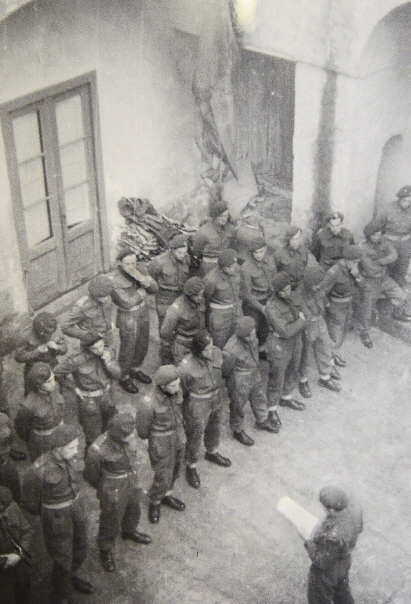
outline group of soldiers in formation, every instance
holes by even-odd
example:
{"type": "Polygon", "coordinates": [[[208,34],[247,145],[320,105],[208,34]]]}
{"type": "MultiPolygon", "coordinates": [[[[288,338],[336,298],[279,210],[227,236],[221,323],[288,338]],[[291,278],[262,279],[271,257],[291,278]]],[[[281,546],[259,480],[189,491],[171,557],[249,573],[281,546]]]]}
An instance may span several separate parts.
{"type": "MultiPolygon", "coordinates": [[[[259,230],[248,240],[246,253],[237,249],[236,230],[224,201],[218,199],[210,204],[210,217],[195,234],[191,249],[202,260],[195,275],[191,271],[185,235],[176,235],[170,242],[170,249],[142,266],[131,249],[120,250],[115,271],[90,281],[87,296],[80,299],[58,325],[54,316],[43,311],[35,316],[29,336],[14,354],[17,361],[24,364],[25,397],[12,424],[7,408],[0,416],[0,562],[0,588],[3,602],[25,602],[30,576],[27,563],[33,531],[19,507],[41,516],[45,544],[52,561],[52,603],[70,602],[73,589],[91,594],[95,587],[77,574],[87,553],[87,520],[78,461],[79,437],[77,426],[63,422],[67,389],[75,391],[79,421],[85,436],[84,479],[95,489],[101,510],[97,540],[102,567],[109,573],[116,569],[113,547],[118,537],[149,545],[151,537],[138,531],[141,492],[136,473],[137,434],[135,417],[129,412],[118,411],[111,391],[114,380],[130,394],[138,393],[138,382],[149,384],[153,380],[140,369],[149,347],[150,326],[147,294],[155,295],[159,324],[161,365],[155,374],[148,425],[141,437],[148,438],[148,451],[154,475],[148,494],[148,517],[151,523],[159,523],[162,504],[181,512],[186,505],[172,493],[183,464],[188,485],[197,490],[200,486],[198,463],[203,440],[206,461],[228,468],[232,462],[220,452],[223,386],[228,390],[230,427],[234,438],[244,446],[254,446],[255,440],[245,431],[245,406],[249,400],[257,429],[276,434],[281,428],[279,407],[301,412],[306,406],[292,394],[296,386],[304,399],[312,396],[308,375],[312,350],[318,367],[320,386],[336,393],[341,390],[339,368],[346,365],[341,350],[355,299],[362,343],[371,348],[370,325],[375,301],[382,296],[391,300],[395,320],[410,321],[404,285],[411,254],[411,186],[405,186],[385,212],[364,226],[365,239],[357,246],[339,211],[331,213],[309,247],[300,227],[288,227],[283,247],[272,254],[259,230]],[[31,463],[20,484],[15,461],[25,455],[13,447],[15,433],[26,442],[31,463]],[[113,351],[112,305],[116,307],[120,346],[117,360],[113,351]],[[80,349],[68,356],[65,335],[80,340],[80,349]],[[268,361],[268,385],[265,389],[260,369],[260,359],[268,361]]],[[[333,602],[338,591],[341,602],[351,602],[348,584],[349,556],[361,526],[343,522],[344,547],[335,548],[332,571],[320,567],[328,531],[338,543],[338,512],[347,508],[346,495],[337,489],[329,493],[326,506],[331,515],[318,542],[307,542],[307,549],[313,561],[310,602],[333,602]]]]}

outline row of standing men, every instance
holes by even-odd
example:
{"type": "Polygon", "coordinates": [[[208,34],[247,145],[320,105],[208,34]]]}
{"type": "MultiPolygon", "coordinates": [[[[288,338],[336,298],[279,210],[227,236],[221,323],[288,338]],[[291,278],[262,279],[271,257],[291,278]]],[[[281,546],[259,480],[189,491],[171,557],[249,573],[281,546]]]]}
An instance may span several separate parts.
{"type": "MultiPolygon", "coordinates": [[[[186,505],[171,493],[185,457],[187,483],[195,489],[201,486],[197,467],[202,439],[208,461],[227,468],[232,462],[219,452],[221,417],[221,389],[225,382],[230,400],[230,425],[235,439],[249,447],[255,442],[244,429],[244,408],[249,400],[258,428],[274,434],[280,430],[279,406],[302,412],[304,404],[291,396],[296,383],[303,398],[312,396],[308,376],[311,349],[318,365],[320,386],[336,392],[340,391],[338,366],[346,365],[340,351],[351,312],[353,297],[358,290],[360,335],[365,346],[370,346],[369,328],[375,299],[383,295],[393,302],[395,319],[409,320],[403,287],[411,238],[411,187],[403,187],[386,213],[364,227],[365,241],[356,247],[351,232],[343,227],[343,214],[336,212],[330,215],[309,249],[300,227],[289,227],[284,246],[273,257],[260,233],[248,242],[248,253],[240,267],[237,261],[236,234],[224,202],[218,201],[210,207],[211,218],[197,231],[192,250],[203,257],[199,276],[190,276],[186,239],[178,235],[170,243],[170,250],[143,266],[137,266],[136,256],[129,248],[118,253],[118,267],[110,277],[98,277],[89,284],[89,295],[79,300],[59,328],[54,317],[42,312],[34,318],[31,334],[16,352],[16,360],[25,364],[25,397],[14,422],[18,435],[27,441],[32,465],[23,482],[23,504],[26,509],[41,514],[46,545],[53,560],[53,601],[69,601],[72,587],[89,594],[94,588],[75,573],[85,557],[85,516],[75,464],[78,442],[75,427],[63,424],[64,400],[54,380],[75,392],[87,447],[84,476],[97,490],[101,513],[98,541],[102,566],[109,572],[116,568],[112,550],[118,534],[140,543],[150,543],[151,537],[137,530],[140,514],[140,493],[135,471],[135,418],[128,413],[118,413],[110,390],[114,379],[129,393],[138,393],[137,381],[150,384],[151,378],[140,369],[148,350],[150,332],[147,294],[155,294],[159,321],[161,366],[156,373],[150,420],[143,436],[149,439],[149,456],[155,474],[149,492],[149,520],[155,524],[160,518],[161,503],[182,512],[186,505]],[[117,362],[111,349],[113,328],[111,303],[116,304],[120,346],[117,362]],[[81,351],[59,361],[68,352],[64,334],[81,340],[81,351]],[[263,388],[259,360],[266,357],[269,367],[267,391],[263,388]]],[[[12,427],[5,414],[2,425],[2,451],[10,466],[12,427]]],[[[11,488],[18,502],[20,495],[13,472],[0,472],[0,483],[11,488]]]]}

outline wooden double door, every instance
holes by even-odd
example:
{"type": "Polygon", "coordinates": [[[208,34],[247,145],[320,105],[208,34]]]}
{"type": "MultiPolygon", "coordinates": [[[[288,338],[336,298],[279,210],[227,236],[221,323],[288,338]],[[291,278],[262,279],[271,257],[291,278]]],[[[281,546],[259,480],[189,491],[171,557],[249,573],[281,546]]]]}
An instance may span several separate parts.
{"type": "Polygon", "coordinates": [[[102,269],[101,231],[95,146],[90,84],[86,82],[22,105],[12,106],[3,114],[3,130],[5,138],[13,204],[28,297],[31,308],[37,309],[90,278],[102,269]]]}

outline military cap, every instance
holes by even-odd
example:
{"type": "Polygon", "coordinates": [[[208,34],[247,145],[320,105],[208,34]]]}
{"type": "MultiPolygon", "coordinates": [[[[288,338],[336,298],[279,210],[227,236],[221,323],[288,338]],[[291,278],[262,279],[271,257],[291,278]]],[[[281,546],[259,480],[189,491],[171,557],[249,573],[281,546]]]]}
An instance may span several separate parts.
{"type": "Polygon", "coordinates": [[[272,280],[272,287],[274,292],[278,292],[281,291],[291,284],[290,276],[286,273],[284,272],[280,272],[275,275],[272,280]]]}
{"type": "Polygon", "coordinates": [[[183,292],[186,296],[190,297],[199,293],[204,290],[204,285],[203,280],[199,277],[190,277],[184,284],[183,288],[183,292]]]}
{"type": "Polygon", "coordinates": [[[335,486],[330,485],[322,488],[319,494],[319,499],[322,505],[327,509],[332,509],[338,511],[342,510],[348,506],[348,497],[346,493],[340,488],[335,486]]]}
{"type": "Polygon", "coordinates": [[[33,364],[28,373],[27,377],[28,383],[31,388],[36,388],[46,382],[50,377],[52,373],[50,366],[46,363],[42,362],[38,362],[33,364]]]}
{"type": "Polygon", "coordinates": [[[37,335],[41,337],[47,335],[49,335],[55,331],[57,327],[57,322],[55,318],[51,313],[46,312],[42,312],[37,314],[32,323],[33,330],[37,335]]]}
{"type": "Polygon", "coordinates": [[[398,198],[408,197],[406,196],[411,196],[411,185],[407,185],[402,187],[401,188],[398,192],[397,195],[398,198]]]}
{"type": "Polygon", "coordinates": [[[156,384],[159,386],[163,386],[168,384],[176,380],[180,377],[178,370],[174,365],[164,365],[159,367],[156,373],[155,378],[156,384]]]}
{"type": "Polygon", "coordinates": [[[225,249],[219,253],[218,259],[218,263],[221,268],[228,267],[235,263],[237,259],[237,254],[235,250],[231,249],[225,249]]]}
{"type": "Polygon", "coordinates": [[[59,424],[52,433],[49,438],[48,446],[52,449],[60,447],[64,447],[79,437],[77,428],[71,424],[59,424]]]}
{"type": "Polygon", "coordinates": [[[355,245],[349,245],[343,249],[342,256],[344,259],[349,260],[359,260],[362,256],[362,252],[361,248],[355,245]]]}
{"type": "Polygon", "coordinates": [[[248,316],[243,316],[238,318],[235,328],[235,333],[239,338],[243,338],[249,335],[255,328],[255,321],[252,317],[248,316]]]}
{"type": "Polygon", "coordinates": [[[194,334],[191,345],[191,350],[194,355],[198,355],[202,353],[211,340],[211,337],[208,331],[203,329],[204,330],[199,330],[194,334]]]}
{"type": "Polygon", "coordinates": [[[285,234],[285,239],[288,241],[293,237],[299,232],[301,232],[301,228],[297,226],[293,225],[291,225],[287,227],[285,234]]]}
{"type": "Polygon", "coordinates": [[[363,231],[366,237],[369,237],[374,234],[378,232],[383,232],[383,225],[381,221],[377,219],[373,219],[375,220],[371,220],[364,228],[363,231]]]}
{"type": "Polygon", "coordinates": [[[326,217],[325,221],[326,223],[333,219],[340,219],[342,222],[344,219],[344,215],[342,212],[336,211],[332,211],[334,212],[330,212],[326,217]]]}
{"type": "Polygon", "coordinates": [[[214,218],[217,217],[223,213],[228,209],[227,203],[225,200],[219,199],[220,200],[210,202],[209,207],[209,212],[210,216],[214,218]]]}
{"type": "Polygon", "coordinates": [[[188,241],[186,236],[182,234],[177,234],[170,240],[169,244],[171,249],[175,249],[182,248],[187,246],[188,241]]]}
{"type": "Polygon", "coordinates": [[[108,432],[110,436],[116,440],[124,440],[134,431],[135,427],[135,419],[130,413],[126,412],[117,412],[110,420],[108,426],[108,432]]]}
{"type": "Polygon", "coordinates": [[[314,265],[316,266],[307,267],[303,274],[303,279],[306,285],[309,287],[315,286],[322,282],[324,278],[325,274],[324,270],[318,265],[314,265]]]}
{"type": "Polygon", "coordinates": [[[10,489],[4,486],[0,486],[0,505],[3,509],[4,510],[5,509],[12,503],[13,499],[12,494],[10,489]]]}
{"type": "Polygon", "coordinates": [[[94,298],[102,298],[110,295],[113,288],[112,282],[110,280],[106,275],[99,275],[90,281],[88,287],[89,294],[94,298]]]}
{"type": "Polygon", "coordinates": [[[248,247],[251,252],[253,252],[261,249],[267,246],[267,244],[265,240],[262,236],[257,236],[251,240],[248,247]]]}

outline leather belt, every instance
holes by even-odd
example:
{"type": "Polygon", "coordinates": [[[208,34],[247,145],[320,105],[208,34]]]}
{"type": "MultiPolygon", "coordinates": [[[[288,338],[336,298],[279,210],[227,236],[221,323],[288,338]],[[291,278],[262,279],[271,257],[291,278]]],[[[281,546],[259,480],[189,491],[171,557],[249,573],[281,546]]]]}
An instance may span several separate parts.
{"type": "Polygon", "coordinates": [[[236,305],[235,303],[227,304],[221,304],[213,302],[210,302],[210,308],[217,310],[225,310],[232,309],[236,307],[236,305]]]}
{"type": "Polygon", "coordinates": [[[193,336],[188,336],[181,334],[176,334],[176,339],[178,339],[186,342],[190,342],[192,340],[193,336]]]}
{"type": "Polygon", "coordinates": [[[105,473],[103,474],[103,478],[118,479],[122,479],[127,478],[130,474],[132,472],[126,472],[119,474],[105,473]]]}
{"type": "Polygon", "coordinates": [[[335,297],[330,297],[330,301],[338,303],[346,303],[351,301],[352,300],[352,296],[350,296],[341,298],[335,297]]]}
{"type": "Polygon", "coordinates": [[[144,300],[142,301],[136,305],[133,306],[129,308],[120,308],[121,311],[126,312],[132,312],[137,310],[146,304],[146,300],[144,300]]]}
{"type": "Polygon", "coordinates": [[[387,239],[394,241],[405,241],[411,238],[411,233],[407,234],[402,234],[404,235],[398,234],[388,234],[386,233],[384,234],[387,239]]]}
{"type": "Polygon", "coordinates": [[[101,389],[92,391],[88,391],[82,390],[77,387],[75,389],[76,394],[82,398],[96,398],[105,394],[109,389],[110,385],[108,385],[105,389],[101,389]]]}
{"type": "Polygon", "coordinates": [[[46,436],[50,435],[54,432],[56,428],[64,423],[62,419],[60,422],[53,427],[49,429],[45,429],[45,430],[33,428],[33,433],[34,433],[41,436],[46,436]]]}
{"type": "Polygon", "coordinates": [[[75,502],[78,497],[78,495],[73,499],[72,499],[57,503],[54,504],[50,503],[48,504],[43,502],[42,505],[43,508],[54,510],[62,509],[70,506],[75,502]]]}
{"type": "Polygon", "coordinates": [[[203,254],[203,261],[214,263],[217,263],[218,261],[218,257],[212,256],[204,256],[203,254]]]}
{"type": "Polygon", "coordinates": [[[162,290],[163,291],[169,292],[167,291],[174,292],[183,292],[182,287],[174,286],[168,286],[161,284],[159,287],[159,294],[162,290]]]}
{"type": "Polygon", "coordinates": [[[202,394],[194,393],[195,392],[190,392],[190,396],[191,396],[194,398],[203,399],[205,398],[206,399],[214,397],[219,391],[218,389],[211,392],[206,393],[202,394]]]}

